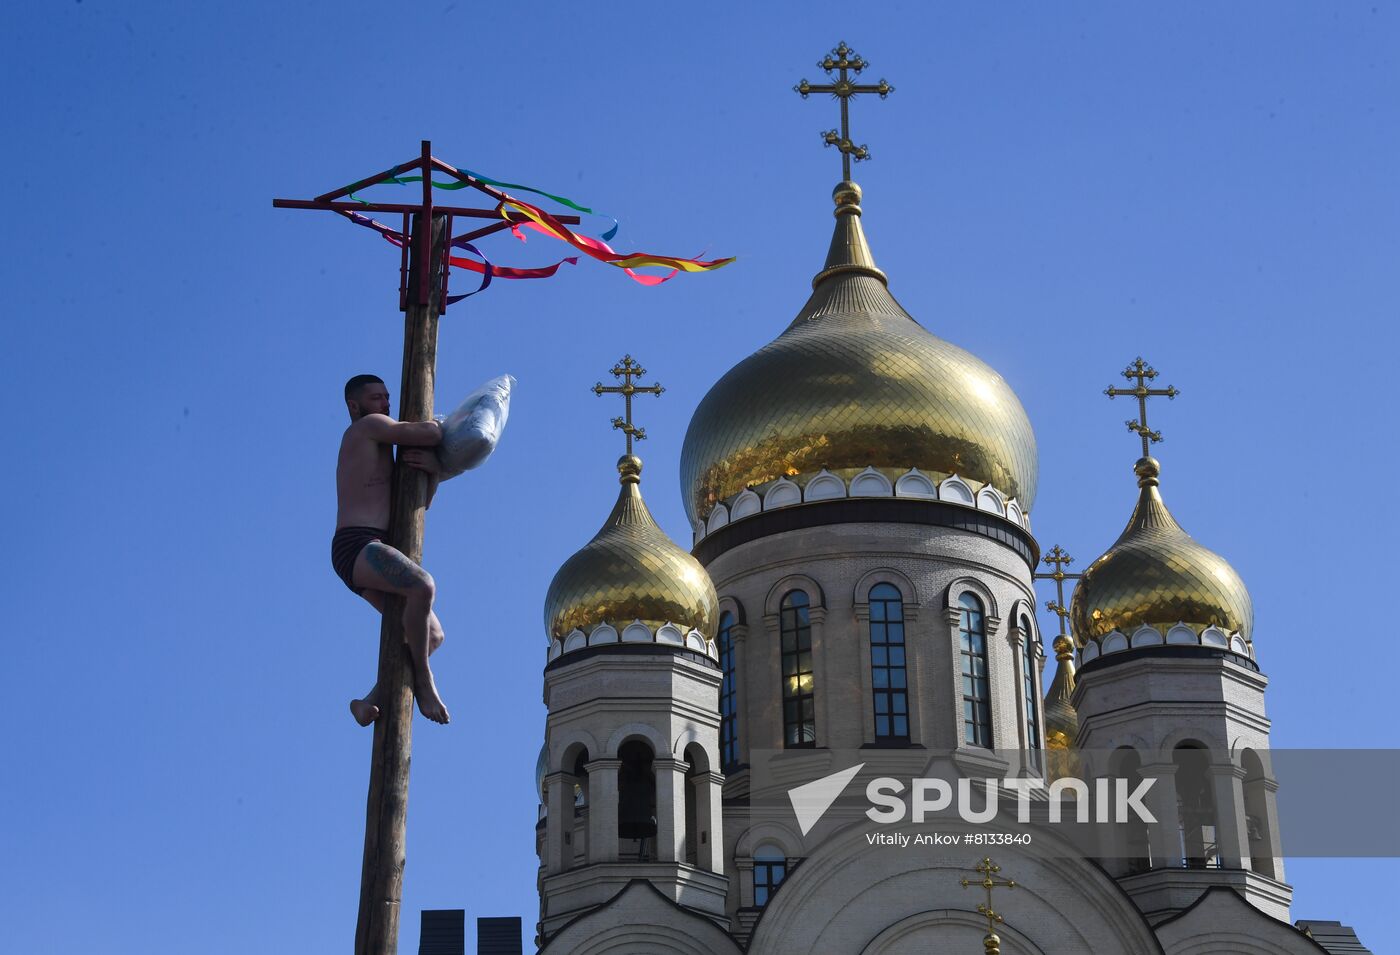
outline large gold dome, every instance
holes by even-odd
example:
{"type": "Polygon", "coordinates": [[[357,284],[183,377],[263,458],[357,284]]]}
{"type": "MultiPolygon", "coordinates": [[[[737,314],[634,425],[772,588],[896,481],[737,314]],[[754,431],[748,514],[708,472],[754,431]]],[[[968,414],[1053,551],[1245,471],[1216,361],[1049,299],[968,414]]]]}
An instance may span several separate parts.
{"type": "Polygon", "coordinates": [[[656,525],[639,492],[641,460],[628,454],[617,462],[622,487],[614,508],[596,536],[562,565],[549,586],[545,603],[545,624],[548,634],[561,639],[576,628],[586,633],[602,623],[621,631],[637,619],[654,630],[670,622],[685,631],[693,628],[712,641],[719,598],[701,563],[677,545],[656,525]]]}
{"type": "Polygon", "coordinates": [[[1228,633],[1239,633],[1247,642],[1251,637],[1253,619],[1252,600],[1240,577],[1223,558],[1194,541],[1170,515],[1158,491],[1160,464],[1151,457],[1140,459],[1135,466],[1141,492],[1135,511],[1118,541],[1084,571],[1071,600],[1072,623],[1080,641],[1097,640],[1116,630],[1129,638],[1136,629],[1149,624],[1164,634],[1175,624],[1182,623],[1198,632],[1212,626],[1228,633]]]}
{"type": "Polygon", "coordinates": [[[681,461],[682,490],[691,524],[702,522],[714,505],[752,487],[787,476],[801,482],[825,468],[846,478],[870,465],[895,476],[914,467],[939,479],[955,473],[977,486],[988,483],[1029,512],[1037,487],[1036,441],[1023,407],[1005,380],[977,357],[927,332],[890,296],[884,275],[875,266],[860,225],[859,188],[845,181],[835,190],[837,226],[825,268],[816,277],[810,299],[782,335],[728,371],[702,400],[687,430],[681,461]]]}

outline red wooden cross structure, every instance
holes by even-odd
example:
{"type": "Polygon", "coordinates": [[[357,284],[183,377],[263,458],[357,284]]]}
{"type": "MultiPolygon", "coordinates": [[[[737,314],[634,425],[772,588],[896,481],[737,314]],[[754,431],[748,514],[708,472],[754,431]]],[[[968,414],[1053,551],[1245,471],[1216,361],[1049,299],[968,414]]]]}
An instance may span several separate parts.
{"type": "MultiPolygon", "coordinates": [[[[310,209],[338,212],[342,214],[375,212],[400,214],[402,218],[402,234],[413,239],[403,244],[400,263],[400,309],[405,311],[410,303],[409,288],[414,287],[413,303],[421,306],[427,304],[430,293],[430,273],[440,268],[439,315],[446,311],[448,275],[446,257],[453,242],[470,241],[498,232],[526,219],[517,213],[503,213],[496,210],[433,205],[431,175],[435,170],[471,187],[481,188],[475,179],[431,155],[431,142],[424,139],[419,157],[310,200],[273,199],[275,208],[310,209]],[[374,203],[344,199],[359,190],[416,171],[422,178],[422,197],[420,204],[374,203]],[[416,216],[419,222],[430,222],[435,215],[445,216],[445,231],[450,236],[454,217],[498,220],[491,224],[452,238],[444,244],[440,257],[434,262],[431,255],[431,239],[427,229],[414,229],[410,217],[416,216]],[[410,244],[421,263],[433,262],[432,267],[420,269],[410,281],[410,244]]],[[[581,219],[571,215],[554,215],[554,219],[565,224],[577,224],[581,219]]]]}

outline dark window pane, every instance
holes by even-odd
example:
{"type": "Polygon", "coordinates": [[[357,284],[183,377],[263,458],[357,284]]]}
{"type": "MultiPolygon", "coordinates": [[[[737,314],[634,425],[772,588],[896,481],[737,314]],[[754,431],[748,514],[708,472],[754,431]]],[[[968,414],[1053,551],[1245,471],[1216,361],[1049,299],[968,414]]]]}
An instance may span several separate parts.
{"type": "Polygon", "coordinates": [[[908,704],[904,693],[888,693],[890,687],[904,688],[906,684],[904,644],[902,593],[891,584],[881,582],[870,590],[870,619],[869,638],[871,646],[872,701],[876,737],[880,739],[908,739],[907,720],[901,721],[902,727],[889,719],[890,712],[908,704]]]}
{"type": "Polygon", "coordinates": [[[738,762],[737,735],[737,710],[735,649],[733,637],[734,615],[726,611],[721,615],[718,633],[718,645],[722,675],[720,694],[721,725],[720,730],[721,758],[722,768],[729,769],[738,762]]]}

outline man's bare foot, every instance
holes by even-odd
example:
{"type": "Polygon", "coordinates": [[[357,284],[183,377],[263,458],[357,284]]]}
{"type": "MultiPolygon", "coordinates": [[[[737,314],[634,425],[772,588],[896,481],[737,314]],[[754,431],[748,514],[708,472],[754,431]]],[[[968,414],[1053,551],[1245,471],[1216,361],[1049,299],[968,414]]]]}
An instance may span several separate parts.
{"type": "Polygon", "coordinates": [[[351,713],[359,725],[368,726],[376,720],[379,714],[379,708],[366,700],[351,700],[349,705],[351,713]]]}
{"type": "Polygon", "coordinates": [[[415,680],[414,695],[421,713],[428,719],[441,724],[447,724],[451,718],[437,691],[431,670],[425,665],[420,669],[415,666],[415,680]]]}

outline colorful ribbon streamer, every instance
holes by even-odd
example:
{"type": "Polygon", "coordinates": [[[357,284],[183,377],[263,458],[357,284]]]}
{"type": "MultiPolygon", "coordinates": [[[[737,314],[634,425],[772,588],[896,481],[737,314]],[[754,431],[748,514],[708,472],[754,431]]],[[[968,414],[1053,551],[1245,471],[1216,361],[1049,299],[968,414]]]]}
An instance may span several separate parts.
{"type": "MultiPolygon", "coordinates": [[[[592,258],[620,268],[633,280],[645,286],[656,286],[672,278],[680,271],[699,272],[717,269],[734,262],[734,257],[705,261],[698,258],[686,258],[640,253],[618,253],[606,243],[617,232],[617,223],[599,239],[578,235],[545,210],[492,187],[497,185],[520,189],[542,195],[582,212],[594,214],[592,210],[565,198],[519,184],[506,183],[465,170],[474,180],[440,183],[430,180],[432,186],[452,190],[472,186],[498,200],[496,210],[510,225],[512,233],[524,241],[521,225],[570,244],[592,258]],[[672,270],[663,276],[641,275],[633,270],[642,267],[662,267],[672,270]],[[521,223],[512,221],[510,211],[518,212],[528,221],[521,223]]],[[[448,299],[449,303],[484,290],[494,275],[513,279],[546,278],[554,275],[561,264],[577,264],[577,257],[567,257],[549,267],[529,269],[495,267],[474,247],[460,240],[453,245],[464,246],[483,260],[484,266],[460,257],[449,257],[449,265],[483,273],[483,283],[476,291],[448,299]]],[[[357,224],[375,229],[395,246],[401,246],[407,239],[400,233],[357,213],[345,212],[346,216],[357,224]]],[[[425,181],[423,176],[390,176],[374,184],[406,184],[425,181]]],[[[350,198],[368,205],[350,192],[350,198]]]]}
{"type": "MultiPolygon", "coordinates": [[[[468,169],[461,169],[464,174],[485,184],[505,188],[510,188],[541,195],[576,211],[609,219],[613,223],[601,236],[605,242],[614,238],[619,228],[619,223],[616,218],[594,210],[565,197],[523,184],[500,181],[468,169]]],[[[395,184],[404,185],[423,182],[423,176],[410,176],[396,177],[392,176],[372,184],[395,184]]],[[[449,182],[432,181],[431,186],[446,190],[457,190],[470,186],[470,182],[456,180],[449,182]]],[[[363,204],[369,204],[366,200],[362,200],[352,192],[347,197],[363,204]]]]}
{"type": "MultiPolygon", "coordinates": [[[[624,270],[636,280],[653,277],[638,276],[630,271],[634,267],[659,266],[687,272],[709,271],[720,268],[733,262],[733,257],[707,261],[642,253],[619,254],[602,241],[574,234],[555,218],[537,207],[518,199],[503,195],[496,209],[509,221],[506,210],[515,210],[530,219],[537,231],[569,243],[591,257],[624,270]]],[[[642,282],[642,284],[660,284],[656,282],[642,282]]],[[[660,280],[670,279],[669,275],[660,280]]]]}
{"type": "MultiPolygon", "coordinates": [[[[549,266],[534,268],[519,268],[496,266],[470,242],[464,239],[457,239],[452,242],[453,247],[462,248],[482,259],[481,263],[457,256],[448,255],[448,261],[451,266],[461,268],[481,274],[483,278],[479,287],[472,292],[448,297],[447,301],[449,305],[483,291],[490,286],[492,279],[496,277],[513,280],[549,278],[553,276],[562,264],[576,265],[578,260],[576,256],[567,257],[549,266]]],[[[396,247],[402,247],[405,241],[404,234],[357,212],[343,212],[355,224],[372,229],[396,247]]]]}
{"type": "MultiPolygon", "coordinates": [[[[673,268],[670,272],[662,276],[643,275],[635,272],[630,268],[623,268],[624,272],[636,282],[644,286],[653,287],[659,285],[675,276],[679,270],[673,268]]],[[[530,221],[517,225],[512,222],[511,231],[520,241],[525,241],[525,237],[520,230],[520,225],[541,233],[552,238],[560,238],[552,232],[534,221],[530,221]]],[[[611,248],[601,241],[582,236],[574,236],[581,242],[588,244],[596,244],[604,254],[612,253],[611,248]]]]}

